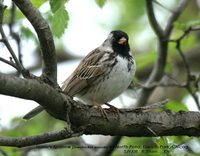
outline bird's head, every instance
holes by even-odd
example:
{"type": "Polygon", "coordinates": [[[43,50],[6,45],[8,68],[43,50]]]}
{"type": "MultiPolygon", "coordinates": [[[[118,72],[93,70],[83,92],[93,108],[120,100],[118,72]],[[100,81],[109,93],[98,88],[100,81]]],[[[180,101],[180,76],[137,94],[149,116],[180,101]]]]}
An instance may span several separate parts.
{"type": "Polygon", "coordinates": [[[114,51],[112,52],[114,52],[122,56],[123,57],[130,57],[130,49],[128,41],[129,40],[128,35],[124,32],[120,30],[113,30],[115,31],[111,31],[106,40],[105,40],[103,45],[108,46],[114,51]]]}

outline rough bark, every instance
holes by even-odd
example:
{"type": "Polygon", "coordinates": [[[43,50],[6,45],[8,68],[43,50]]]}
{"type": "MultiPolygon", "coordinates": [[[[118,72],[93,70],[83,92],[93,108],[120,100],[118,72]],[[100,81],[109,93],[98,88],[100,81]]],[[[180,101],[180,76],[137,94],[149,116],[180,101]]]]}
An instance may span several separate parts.
{"type": "Polygon", "coordinates": [[[112,112],[108,112],[109,121],[104,119],[96,108],[79,108],[75,107],[71,110],[70,117],[71,121],[73,125],[80,127],[81,125],[84,129],[84,134],[95,134],[125,136],[135,136],[137,137],[142,136],[146,136],[150,137],[155,136],[179,136],[183,135],[194,136],[200,136],[200,112],[185,112],[181,111],[177,112],[166,111],[156,112],[128,112],[120,113],[120,119],[117,119],[117,115],[112,112]]]}

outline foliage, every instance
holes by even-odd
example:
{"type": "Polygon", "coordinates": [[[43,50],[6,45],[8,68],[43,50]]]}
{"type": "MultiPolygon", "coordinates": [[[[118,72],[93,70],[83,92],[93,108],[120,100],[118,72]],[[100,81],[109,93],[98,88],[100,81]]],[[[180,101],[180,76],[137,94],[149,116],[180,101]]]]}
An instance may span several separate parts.
{"type": "Polygon", "coordinates": [[[57,37],[61,37],[61,36],[64,32],[65,28],[67,27],[68,19],[69,19],[67,11],[66,12],[65,7],[61,7],[55,11],[52,19],[52,28],[53,34],[57,37]]]}
{"type": "Polygon", "coordinates": [[[99,6],[100,7],[102,8],[105,4],[107,0],[96,0],[96,2],[99,6]]]}
{"type": "Polygon", "coordinates": [[[45,4],[45,0],[32,0],[31,2],[33,3],[35,7],[39,8],[44,2],[45,4]]]}
{"type": "Polygon", "coordinates": [[[52,30],[53,34],[57,37],[61,37],[61,36],[64,32],[65,28],[67,28],[67,26],[69,18],[67,10],[65,8],[65,2],[66,4],[67,0],[59,0],[61,1],[54,0],[50,0],[51,12],[52,10],[53,16],[51,21],[52,25],[52,30]]]}
{"type": "Polygon", "coordinates": [[[193,27],[200,26],[200,20],[195,20],[191,21],[186,22],[188,23],[177,22],[174,24],[176,28],[184,31],[190,28],[191,27],[193,27]]]}

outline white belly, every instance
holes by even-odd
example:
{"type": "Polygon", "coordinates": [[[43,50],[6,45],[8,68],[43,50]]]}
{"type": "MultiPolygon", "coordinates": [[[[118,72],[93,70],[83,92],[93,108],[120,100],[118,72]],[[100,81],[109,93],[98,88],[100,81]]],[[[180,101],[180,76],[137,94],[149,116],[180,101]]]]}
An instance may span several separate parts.
{"type": "Polygon", "coordinates": [[[118,96],[125,90],[127,89],[127,88],[130,84],[132,80],[133,76],[135,72],[135,62],[131,67],[129,72],[128,69],[128,61],[123,58],[118,56],[117,61],[118,59],[118,62],[114,67],[112,71],[110,72],[109,77],[110,78],[105,78],[105,80],[100,82],[101,83],[97,83],[98,85],[93,86],[88,90],[86,94],[80,95],[82,94],[75,96],[77,97],[83,102],[87,104],[93,104],[94,101],[100,104],[103,104],[112,100],[118,96]]]}

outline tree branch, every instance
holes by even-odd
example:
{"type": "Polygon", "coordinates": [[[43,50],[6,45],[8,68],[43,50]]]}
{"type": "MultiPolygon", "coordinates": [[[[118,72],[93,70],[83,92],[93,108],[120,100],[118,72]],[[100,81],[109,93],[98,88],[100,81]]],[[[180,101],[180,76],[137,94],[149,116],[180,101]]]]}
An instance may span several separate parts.
{"type": "MultiPolygon", "coordinates": [[[[101,115],[98,109],[93,107],[81,104],[71,100],[69,97],[65,96],[61,93],[44,83],[37,81],[38,80],[23,79],[4,74],[0,74],[0,94],[8,95],[25,99],[33,100],[39,103],[53,116],[62,120],[67,121],[66,115],[69,115],[69,117],[73,131],[76,132],[84,131],[84,134],[98,134],[107,135],[130,136],[155,136],[155,134],[159,136],[178,135],[200,136],[200,112],[179,112],[175,113],[171,112],[145,112],[135,110],[130,111],[130,109],[121,109],[121,111],[125,113],[120,113],[120,119],[118,119],[116,114],[111,111],[110,109],[106,109],[108,116],[109,121],[105,120],[101,115]],[[66,107],[70,105],[71,107],[70,112],[67,111],[66,107]]],[[[37,141],[28,144],[27,146],[42,143],[37,141]]],[[[6,141],[7,147],[9,143],[5,139],[7,138],[2,138],[2,143],[6,141]]],[[[158,103],[148,108],[157,108],[158,103]]],[[[59,140],[67,138],[65,137],[59,138],[59,140]]],[[[15,144],[15,146],[23,146],[18,144],[19,145],[15,144]]],[[[14,139],[8,138],[9,141],[14,139]]],[[[143,107],[145,111],[147,107],[143,107]]],[[[10,144],[10,146],[14,146],[14,144],[10,144]]],[[[50,140],[45,140],[48,142],[50,140]]]]}
{"type": "Polygon", "coordinates": [[[119,143],[121,140],[122,136],[115,136],[111,138],[107,144],[106,147],[110,147],[108,148],[104,148],[106,149],[102,148],[103,149],[100,148],[95,154],[95,156],[110,156],[112,154],[116,147],[119,143]]]}
{"type": "Polygon", "coordinates": [[[42,52],[43,60],[43,70],[42,77],[46,83],[50,84],[54,86],[57,86],[57,63],[56,58],[55,47],[53,37],[49,26],[45,19],[41,16],[40,12],[35,8],[29,0],[13,0],[13,1],[18,7],[30,22],[34,28],[37,34],[39,39],[42,52]]]}
{"type": "Polygon", "coordinates": [[[155,13],[154,12],[152,5],[153,1],[151,0],[146,0],[146,2],[147,10],[151,10],[146,13],[148,13],[149,21],[150,22],[153,30],[155,31],[158,38],[158,57],[155,64],[154,63],[154,67],[145,85],[147,88],[143,88],[137,102],[137,105],[142,106],[146,104],[151,94],[155,88],[156,87],[148,88],[149,85],[150,87],[152,83],[153,84],[159,82],[163,76],[166,63],[168,46],[168,40],[172,30],[174,21],[177,20],[180,15],[180,14],[186,6],[185,1],[188,1],[186,0],[182,0],[177,7],[171,16],[168,21],[168,25],[166,29],[164,31],[165,33],[163,34],[160,30],[160,28],[156,25],[158,24],[152,24],[153,23],[157,23],[154,15],[151,15],[155,13]]]}
{"type": "Polygon", "coordinates": [[[0,154],[2,154],[2,156],[8,156],[6,152],[4,150],[0,149],[0,154]]]}
{"type": "MultiPolygon", "coordinates": [[[[69,114],[72,125],[80,127],[84,127],[84,134],[100,134],[104,135],[133,136],[153,136],[157,135],[158,136],[167,136],[174,135],[178,136],[182,135],[195,136],[200,136],[200,112],[181,112],[183,111],[177,112],[166,111],[160,112],[128,112],[120,114],[120,120],[118,120],[116,115],[112,112],[108,112],[109,121],[106,121],[100,114],[98,109],[94,108],[86,107],[82,108],[78,108],[78,106],[74,106],[69,114]],[[156,134],[154,134],[148,129],[151,129],[156,134]]],[[[126,109],[122,109],[123,112],[126,109]]]]}
{"type": "Polygon", "coordinates": [[[7,146],[22,147],[34,145],[38,145],[38,144],[61,140],[75,136],[78,136],[82,134],[82,132],[87,135],[96,134],[109,135],[116,136],[134,136],[139,137],[143,136],[147,137],[162,136],[179,136],[183,135],[192,136],[200,136],[200,112],[182,112],[184,111],[176,112],[167,111],[161,112],[147,112],[143,113],[135,112],[128,112],[120,114],[120,118],[118,121],[116,114],[110,111],[108,113],[109,121],[105,120],[97,108],[77,104],[73,106],[69,115],[75,133],[69,133],[68,131],[64,130],[57,132],[53,132],[34,136],[26,137],[13,138],[9,137],[0,137],[0,146],[7,146]]]}
{"type": "Polygon", "coordinates": [[[146,4],[147,14],[149,19],[150,25],[151,23],[152,28],[157,36],[159,37],[157,38],[163,38],[163,35],[164,33],[155,16],[153,6],[153,0],[146,0],[146,4]]]}
{"type": "Polygon", "coordinates": [[[0,57],[0,61],[1,61],[11,66],[17,70],[18,70],[18,68],[14,62],[12,62],[0,57]]]}
{"type": "Polygon", "coordinates": [[[34,136],[21,137],[17,138],[11,137],[0,137],[0,145],[3,146],[23,147],[28,146],[50,142],[61,140],[69,138],[76,137],[81,135],[81,133],[73,133],[65,129],[55,132],[51,132],[38,135],[34,136]]]}
{"type": "Polygon", "coordinates": [[[196,93],[194,92],[193,91],[191,85],[192,83],[190,82],[194,81],[192,77],[193,77],[193,73],[192,75],[189,64],[182,50],[181,46],[181,42],[190,32],[195,31],[199,31],[200,29],[200,28],[193,28],[191,27],[186,30],[185,31],[179,38],[174,40],[170,40],[171,42],[175,42],[176,44],[176,48],[179,53],[181,57],[186,71],[187,77],[186,82],[184,86],[188,91],[193,98],[199,110],[200,110],[200,106],[199,99],[196,93]]]}
{"type": "MultiPolygon", "coordinates": [[[[64,148],[68,148],[72,149],[78,147],[90,147],[94,145],[86,144],[84,141],[81,137],[77,137],[75,138],[69,139],[62,141],[52,143],[48,143],[37,145],[25,147],[22,148],[23,152],[22,156],[27,156],[29,152],[36,150],[43,149],[52,149],[52,150],[64,148]]],[[[95,149],[89,148],[84,148],[80,149],[85,153],[86,153],[86,155],[90,156],[94,155],[95,149]]],[[[79,135],[78,133],[77,136],[79,135]]]]}
{"type": "Polygon", "coordinates": [[[25,99],[32,100],[33,100],[37,102],[41,105],[51,114],[55,117],[62,120],[65,120],[66,110],[66,106],[65,108],[66,103],[68,103],[71,101],[65,101],[65,99],[63,95],[59,92],[50,86],[40,81],[33,79],[24,79],[1,73],[0,74],[0,94],[12,96],[25,99]]]}
{"type": "MultiPolygon", "coordinates": [[[[9,22],[9,26],[10,34],[16,42],[18,51],[18,59],[21,65],[23,66],[22,56],[21,49],[21,40],[19,34],[14,31],[13,28],[15,20],[16,9],[16,5],[12,2],[11,13],[9,22]]],[[[20,73],[20,72],[18,72],[17,74],[19,77],[20,73]]]]}
{"type": "Polygon", "coordinates": [[[169,37],[171,32],[172,31],[174,22],[178,19],[183,10],[185,9],[187,5],[190,1],[186,0],[181,0],[178,5],[176,9],[174,10],[172,14],[169,18],[167,24],[167,25],[164,32],[166,34],[164,35],[169,37]]]}
{"type": "MultiPolygon", "coordinates": [[[[3,29],[3,18],[5,7],[1,2],[0,5],[0,35],[1,33],[3,43],[4,43],[11,55],[14,60],[15,64],[15,67],[17,67],[17,70],[25,77],[29,75],[23,66],[19,61],[9,42],[8,41],[3,29]]],[[[10,61],[5,61],[5,60],[3,61],[3,59],[0,60],[10,65],[14,67],[11,63],[8,62],[10,61]]]]}

